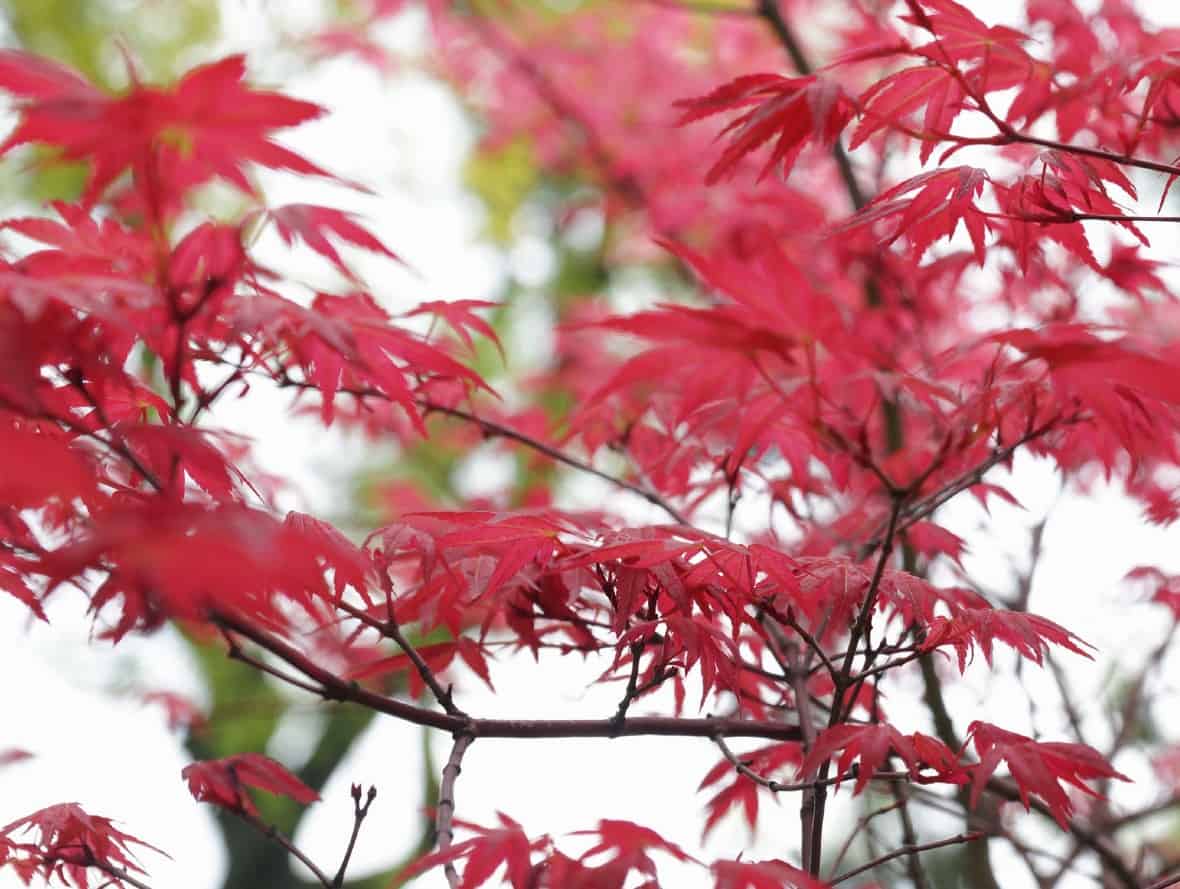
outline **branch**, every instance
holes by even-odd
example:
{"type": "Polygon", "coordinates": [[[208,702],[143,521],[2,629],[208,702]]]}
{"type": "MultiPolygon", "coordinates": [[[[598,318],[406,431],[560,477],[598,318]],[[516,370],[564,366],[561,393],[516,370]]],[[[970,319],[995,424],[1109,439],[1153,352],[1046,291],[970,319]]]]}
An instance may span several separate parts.
{"type": "Polygon", "coordinates": [[[939,840],[921,844],[905,844],[862,865],[830,879],[829,883],[833,886],[872,869],[886,862],[902,856],[911,856],[926,851],[953,845],[968,843],[985,837],[986,833],[979,831],[961,834],[939,840]]]}
{"type": "Polygon", "coordinates": [[[454,715],[411,704],[364,689],[356,683],[344,680],[318,665],[289,643],[230,615],[214,614],[209,618],[213,623],[247,638],[278,657],[316,683],[315,693],[328,700],[348,701],[408,722],[457,734],[465,733],[478,737],[531,739],[584,738],[613,738],[623,736],[649,736],[713,738],[717,736],[759,738],[783,741],[798,741],[801,736],[799,726],[775,721],[761,721],[731,718],[631,717],[621,725],[614,719],[493,719],[454,715]]]}
{"type": "Polygon", "coordinates": [[[420,677],[447,713],[461,717],[466,714],[455,704],[450,690],[444,688],[434,673],[421,655],[405,636],[394,616],[392,603],[393,593],[391,588],[386,588],[389,605],[389,618],[385,621],[376,620],[362,610],[342,601],[335,603],[337,607],[375,629],[398,645],[413,664],[420,677]]]}
{"type": "MultiPolygon", "coordinates": [[[[437,806],[436,832],[438,837],[439,852],[444,853],[451,849],[453,839],[453,820],[455,805],[455,783],[461,771],[462,759],[467,749],[474,740],[474,736],[469,734],[458,734],[455,739],[450,756],[443,770],[437,806]]],[[[455,889],[460,885],[460,878],[452,860],[448,860],[443,867],[449,885],[455,889]]]]}
{"type": "Polygon", "coordinates": [[[987,101],[986,96],[975,90],[946,50],[937,34],[932,31],[936,44],[943,54],[945,63],[941,65],[962,87],[966,95],[975,101],[979,111],[987,117],[999,131],[998,141],[1035,145],[1065,153],[1096,158],[1121,165],[1140,168],[1175,176],[1180,174],[1180,166],[1113,152],[1102,149],[1077,145],[1035,136],[1019,131],[995,112],[987,101]]]}
{"type": "Polygon", "coordinates": [[[905,789],[895,784],[890,786],[890,790],[897,804],[897,809],[902,828],[903,845],[913,850],[907,856],[906,864],[909,876],[914,889],[929,889],[929,882],[921,861],[920,854],[916,849],[917,845],[917,834],[908,807],[908,795],[905,789]]]}
{"type": "Polygon", "coordinates": [[[630,645],[631,663],[630,670],[625,691],[618,705],[613,719],[620,727],[624,724],[627,712],[631,704],[640,695],[640,691],[638,682],[640,669],[640,660],[645,647],[645,640],[640,639],[630,645]]]}
{"type": "Polygon", "coordinates": [[[328,889],[333,889],[339,884],[334,884],[323,871],[284,834],[274,825],[267,824],[256,816],[242,811],[235,812],[241,819],[272,840],[307,867],[321,884],[328,889]]]}
{"type": "MultiPolygon", "coordinates": [[[[739,758],[729,747],[722,736],[717,735],[713,739],[727,760],[734,766],[735,770],[757,784],[774,792],[792,792],[803,791],[820,786],[829,786],[855,780],[858,776],[859,768],[856,764],[845,774],[832,778],[788,784],[780,783],[757,773],[744,761],[739,758]]],[[[910,780],[909,772],[879,772],[871,776],[869,780],[894,782],[910,780]]]]}
{"type": "Polygon", "coordinates": [[[418,404],[427,412],[436,412],[477,425],[485,434],[497,436],[515,441],[553,460],[606,481],[619,488],[635,494],[661,509],[678,523],[686,526],[691,525],[690,521],[657,493],[601,470],[563,451],[499,423],[485,419],[462,409],[446,406],[424,399],[419,399],[418,404]]]}
{"type": "Polygon", "coordinates": [[[1008,141],[1036,145],[1066,153],[1086,156],[1108,161],[1125,166],[1129,166],[1166,174],[1170,176],[1180,175],[1180,167],[1165,163],[1128,155],[1122,155],[1102,149],[1070,144],[1050,139],[1046,139],[1019,132],[1000,119],[994,117],[993,122],[999,126],[1002,134],[1008,141]]]}
{"type": "Polygon", "coordinates": [[[339,889],[343,886],[345,874],[353,852],[363,822],[377,794],[377,789],[371,785],[362,804],[361,799],[361,785],[353,784],[351,788],[351,793],[354,804],[354,823],[347,846],[340,865],[331,883],[332,889],[339,889]]]}
{"type": "MultiPolygon", "coordinates": [[[[892,554],[904,500],[901,496],[895,495],[892,500],[890,512],[885,533],[880,542],[880,549],[875,569],[851,632],[849,644],[839,673],[835,680],[837,687],[842,693],[852,681],[852,665],[858,645],[862,638],[867,640],[871,630],[873,609],[876,603],[877,593],[887,564],[892,554]]],[[[837,719],[839,707],[834,707],[833,712],[833,720],[837,719]]]]}
{"type": "Polygon", "coordinates": [[[1180,223],[1180,215],[1147,215],[1079,212],[1063,210],[1057,213],[1031,214],[1020,213],[1016,214],[992,212],[982,213],[986,217],[1041,224],[1068,224],[1087,221],[1096,221],[1122,223],[1180,223]]]}
{"type": "MultiPolygon", "coordinates": [[[[892,497],[890,515],[885,536],[881,544],[876,566],[850,633],[850,638],[841,668],[833,677],[835,692],[828,726],[832,726],[842,719],[844,693],[852,686],[852,666],[861,638],[868,640],[871,633],[871,618],[881,580],[888,561],[892,554],[898,519],[904,500],[903,495],[895,493],[892,497]]],[[[801,809],[802,851],[803,868],[813,875],[818,875],[822,857],[822,839],[826,801],[826,790],[823,784],[818,785],[805,796],[801,809]]],[[[831,759],[826,759],[816,773],[819,780],[826,779],[831,759]]]]}
{"type": "MultiPolygon", "coordinates": [[[[1007,446],[994,449],[990,455],[973,468],[924,498],[913,502],[902,510],[896,532],[900,533],[930,515],[955,496],[981,481],[988,471],[1012,457],[1019,448],[1047,434],[1060,426],[1066,426],[1081,422],[1088,418],[1079,414],[1068,417],[1056,417],[1024,433],[1018,440],[1007,446]]],[[[883,537],[879,534],[867,540],[863,547],[866,551],[870,551],[880,545],[883,537]]]]}
{"type": "MultiPolygon", "coordinates": [[[[92,867],[101,871],[111,877],[116,881],[124,883],[137,889],[153,889],[150,885],[132,876],[127,870],[105,862],[98,860],[87,846],[82,846],[86,859],[83,866],[92,867]]],[[[58,861],[70,864],[76,864],[77,862],[54,856],[46,856],[41,859],[44,863],[51,864],[58,861]]]]}
{"type": "Polygon", "coordinates": [[[875,818],[899,808],[900,802],[896,801],[867,813],[859,818],[857,824],[845,840],[837,854],[833,866],[833,871],[839,868],[851,847],[857,836],[868,827],[869,823],[875,818]]]}

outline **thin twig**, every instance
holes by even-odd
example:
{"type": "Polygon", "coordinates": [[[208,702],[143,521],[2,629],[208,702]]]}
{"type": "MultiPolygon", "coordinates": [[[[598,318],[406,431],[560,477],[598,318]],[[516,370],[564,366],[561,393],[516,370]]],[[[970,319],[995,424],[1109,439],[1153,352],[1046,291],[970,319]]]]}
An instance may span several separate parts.
{"type": "MultiPolygon", "coordinates": [[[[503,424],[479,416],[463,409],[446,405],[422,397],[415,401],[424,412],[444,415],[470,423],[478,427],[485,435],[498,437],[513,441],[566,466],[601,479],[620,489],[633,493],[661,509],[678,524],[691,526],[691,521],[657,493],[597,468],[590,463],[503,424]]],[[[338,392],[361,399],[369,397],[388,401],[392,399],[379,389],[363,387],[356,388],[342,387],[338,392]]],[[[314,384],[283,375],[272,379],[279,388],[295,388],[313,390],[318,388],[314,384]]]]}
{"type": "Polygon", "coordinates": [[[424,399],[419,399],[418,403],[425,411],[438,413],[477,425],[486,434],[493,435],[515,441],[555,461],[599,478],[619,488],[636,494],[662,510],[679,524],[690,526],[691,521],[657,493],[606,472],[559,449],[517,431],[505,425],[483,418],[464,410],[444,405],[424,399]]]}
{"type": "MultiPolygon", "coordinates": [[[[774,792],[796,792],[814,788],[818,786],[827,786],[836,785],[857,779],[859,770],[856,765],[846,774],[817,781],[809,781],[792,784],[785,784],[769,779],[753,770],[748,763],[735,754],[725,741],[723,736],[719,735],[712,738],[727,760],[734,766],[735,770],[757,784],[774,792]]],[[[869,780],[893,782],[910,780],[909,772],[879,772],[871,776],[869,780]]]]}
{"type": "MultiPolygon", "coordinates": [[[[908,803],[908,794],[906,788],[892,783],[889,789],[898,805],[897,809],[902,829],[903,846],[916,850],[917,844],[917,836],[914,824],[909,812],[908,803]]],[[[929,883],[918,851],[911,851],[906,857],[906,864],[909,877],[914,889],[929,889],[929,883]]]]}
{"type": "MultiPolygon", "coordinates": [[[[455,807],[455,784],[461,770],[463,756],[474,739],[472,734],[458,734],[455,738],[451,753],[443,770],[437,806],[436,825],[439,853],[445,853],[450,850],[453,840],[453,819],[455,807]]],[[[460,878],[453,862],[448,860],[443,867],[449,884],[455,889],[460,885],[460,878]]]]}
{"type": "Polygon", "coordinates": [[[645,641],[641,639],[631,644],[630,648],[631,660],[630,670],[625,691],[619,703],[613,719],[620,727],[624,724],[627,712],[632,702],[638,697],[640,693],[638,680],[639,676],[641,656],[645,646],[645,641]]]}
{"type": "Polygon", "coordinates": [[[848,835],[837,854],[832,867],[833,873],[838,870],[856,838],[868,825],[873,819],[896,809],[900,804],[899,800],[871,811],[859,818],[857,825],[848,835]]]}
{"type": "Polygon", "coordinates": [[[242,811],[237,811],[238,816],[268,838],[275,842],[309,869],[318,881],[327,889],[334,889],[334,885],[329,877],[288,837],[274,825],[268,824],[255,815],[242,811]]]}
{"type": "MultiPolygon", "coordinates": [[[[835,726],[843,717],[845,695],[851,684],[852,666],[856,650],[862,638],[867,641],[871,636],[872,614],[886,566],[892,554],[899,516],[904,500],[903,494],[894,494],[891,499],[890,517],[884,538],[881,544],[876,566],[850,633],[848,647],[840,670],[833,676],[836,692],[829,718],[829,726],[835,726]]],[[[822,839],[826,801],[826,788],[820,785],[805,793],[801,811],[801,822],[803,853],[802,858],[804,870],[813,875],[818,875],[822,857],[822,839]]],[[[826,759],[818,769],[816,776],[819,780],[826,779],[831,759],[826,759]]],[[[847,706],[849,710],[857,696],[852,695],[847,706]]]]}
{"type": "Polygon", "coordinates": [[[456,716],[465,716],[464,712],[454,703],[453,696],[449,689],[444,688],[434,673],[421,655],[405,636],[394,616],[392,605],[392,589],[386,589],[390,604],[388,620],[382,621],[376,620],[361,609],[343,601],[336,602],[336,607],[379,631],[382,635],[394,641],[402,650],[414,666],[420,677],[446,712],[456,716]]]}
{"type": "Polygon", "coordinates": [[[287,684],[318,696],[322,692],[319,687],[286,673],[243,651],[234,638],[227,632],[222,631],[228,645],[227,657],[231,660],[235,660],[273,677],[287,684]]]}
{"type": "Polygon", "coordinates": [[[948,846],[972,842],[985,837],[986,833],[982,831],[977,831],[957,835],[939,840],[921,844],[905,844],[877,857],[863,865],[831,878],[828,882],[833,886],[873,869],[886,862],[902,856],[914,855],[926,851],[948,846]]]}
{"type": "Polygon", "coordinates": [[[362,804],[361,786],[357,784],[352,784],[351,793],[354,804],[354,822],[348,843],[340,865],[332,881],[332,889],[340,889],[343,885],[346,872],[359,835],[360,829],[377,794],[376,787],[370,786],[362,804]]]}

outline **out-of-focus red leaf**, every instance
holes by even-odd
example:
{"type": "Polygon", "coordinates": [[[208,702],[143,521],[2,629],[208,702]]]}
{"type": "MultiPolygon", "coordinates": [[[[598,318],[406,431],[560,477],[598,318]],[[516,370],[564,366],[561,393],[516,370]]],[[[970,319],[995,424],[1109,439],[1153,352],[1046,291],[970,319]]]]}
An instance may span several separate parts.
{"type": "Polygon", "coordinates": [[[194,762],[184,768],[181,773],[195,799],[217,805],[227,809],[253,815],[259,814],[246,789],[253,788],[288,797],[304,805],[319,800],[318,794],[274,760],[257,753],[242,753],[216,760],[194,762]]]}

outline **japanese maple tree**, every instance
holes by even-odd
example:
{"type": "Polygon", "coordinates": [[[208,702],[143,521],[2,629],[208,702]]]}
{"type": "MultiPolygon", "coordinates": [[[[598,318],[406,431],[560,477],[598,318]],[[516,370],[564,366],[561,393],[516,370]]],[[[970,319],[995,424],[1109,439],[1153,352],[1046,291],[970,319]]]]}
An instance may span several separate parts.
{"type": "MultiPolygon", "coordinates": [[[[1,149],[43,165],[85,163],[82,193],[3,220],[0,283],[0,588],[43,621],[46,600],[81,590],[100,645],[175,624],[205,646],[306,694],[452,737],[432,811],[433,845],[397,878],[445,880],[451,887],[654,889],[686,878],[716,889],[949,884],[928,869],[943,849],[960,851],[964,886],[1071,885],[1080,879],[1131,889],[1180,885],[1174,844],[1132,829],[1179,804],[1180,740],[1172,724],[1139,731],[1180,610],[1180,578],[1153,564],[1130,575],[1144,625],[1168,624],[1108,719],[1072,694],[1066,670],[1090,670],[1091,643],[1028,606],[1044,524],[1030,533],[1031,558],[1008,591],[980,582],[963,558],[977,541],[945,517],[961,501],[1020,503],[1020,476],[1001,472],[1024,454],[1049,464],[1076,497],[1113,480],[1160,526],[1180,518],[1180,324],[1166,264],[1150,247],[1180,220],[1162,214],[1180,167],[1180,37],[1125,1],[1032,0],[1007,24],[990,23],[991,6],[939,0],[610,0],[569,4],[426,1],[432,65],[482,116],[481,152],[527,145],[554,228],[570,240],[590,222],[598,286],[577,292],[551,277],[552,350],[524,361],[514,353],[510,292],[502,302],[437,297],[402,312],[357,267],[361,253],[414,262],[358,216],[331,205],[273,202],[254,176],[259,168],[361,188],[284,144],[284,132],[332,111],[254,81],[241,54],[210,60],[169,83],[147,83],[127,56],[128,87],[111,93],[64,64],[22,51],[0,51],[0,84],[16,120],[1,149]],[[716,766],[699,776],[704,834],[734,814],[752,827],[783,823],[775,856],[761,861],[737,847],[707,858],[616,812],[569,836],[529,832],[507,804],[495,824],[466,820],[458,779],[467,749],[493,737],[529,745],[641,735],[713,745],[716,766]],[[514,483],[469,500],[390,484],[387,514],[358,538],[321,517],[276,508],[282,483],[255,467],[249,444],[218,420],[227,402],[266,397],[412,453],[423,446],[466,459],[486,441],[522,461],[514,483]],[[496,687],[498,663],[512,657],[588,659],[618,692],[615,708],[574,719],[475,710],[464,697],[473,682],[496,687]],[[1021,685],[1033,669],[1054,677],[1050,723],[1012,707],[1001,725],[948,693],[981,673],[1021,685]],[[264,232],[325,262],[340,286],[319,289],[259,253],[264,232]],[[1110,791],[1149,759],[1153,783],[1138,805],[1115,804],[1110,791]],[[611,494],[579,509],[564,483],[587,477],[611,494]],[[232,214],[203,211],[213,184],[235,193],[232,214]],[[628,275],[655,286],[657,299],[619,299],[628,275]],[[851,820],[832,817],[834,797],[873,800],[851,820]]],[[[0,828],[0,860],[24,880],[145,887],[148,830],[47,799],[47,807],[0,828]]],[[[259,749],[196,760],[181,775],[192,793],[300,861],[322,887],[342,887],[368,810],[397,769],[352,789],[354,826],[339,863],[316,862],[267,820],[257,792],[312,806],[321,794],[259,749]]],[[[413,4],[371,0],[300,45],[313,56],[350,54],[386,70],[381,27],[413,4]]],[[[163,689],[149,697],[181,726],[205,719],[191,703],[163,689]]]]}

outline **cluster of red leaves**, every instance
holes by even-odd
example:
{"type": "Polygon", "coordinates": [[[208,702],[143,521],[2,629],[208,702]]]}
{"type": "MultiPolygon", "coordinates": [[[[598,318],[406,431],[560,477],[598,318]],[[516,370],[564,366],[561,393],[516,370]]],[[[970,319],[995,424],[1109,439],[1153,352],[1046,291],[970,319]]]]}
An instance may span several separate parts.
{"type": "Polygon", "coordinates": [[[88,874],[90,868],[100,868],[104,885],[127,886],[120,876],[144,874],[132,851],[133,845],[159,852],[152,846],[116,828],[110,819],[88,814],[76,803],[64,803],[39,810],[0,828],[0,866],[11,866],[26,885],[38,874],[48,881],[55,878],[64,884],[87,889],[90,885],[88,874]]]}
{"type": "MultiPolygon", "coordinates": [[[[601,820],[596,829],[576,832],[597,838],[596,843],[576,859],[558,850],[548,835],[531,839],[517,822],[500,813],[499,826],[490,828],[462,822],[458,824],[475,835],[443,851],[429,854],[414,864],[411,874],[449,862],[464,861],[464,868],[458,884],[461,889],[479,889],[503,867],[503,884],[519,889],[618,889],[632,885],[646,889],[660,889],[657,861],[650,853],[657,852],[676,861],[705,867],[699,862],[649,828],[627,821],[601,820]]],[[[782,861],[750,861],[718,860],[709,865],[714,889],[824,889],[829,885],[782,861]]]]}
{"type": "MultiPolygon", "coordinates": [[[[96,614],[117,600],[122,610],[104,634],[117,639],[133,627],[152,628],[165,618],[195,619],[219,610],[282,624],[282,598],[314,613],[317,600],[331,599],[324,570],[333,572],[336,596],[346,584],[364,588],[368,569],[363,556],[330,527],[295,515],[282,522],[252,504],[265,496],[248,482],[238,464],[245,452],[235,439],[193,426],[194,419],[235,383],[245,389],[253,375],[319,393],[323,418],[330,422],[338,392],[370,393],[400,405],[422,430],[416,391],[443,383],[481,387],[480,378],[449,355],[447,346],[399,327],[368,293],[318,294],[309,308],[282,296],[267,283],[280,277],[250,259],[244,233],[257,225],[258,210],[235,224],[203,222],[173,243],[168,235],[190,190],[216,177],[251,190],[243,171],[248,163],[316,174],[319,168],[271,140],[271,132],[320,115],[318,106],[244,85],[244,60],[238,56],[194,70],[169,89],[134,84],[123,96],[103,95],[73,72],[37,57],[7,51],[0,59],[0,88],[18,96],[19,124],[4,149],[28,142],[50,143],[69,159],[90,161],[92,176],[81,204],[55,204],[57,218],[9,218],[3,227],[38,246],[0,269],[0,337],[6,357],[0,388],[0,442],[28,470],[1,483],[7,545],[0,552],[0,585],[41,615],[40,597],[88,572],[101,572],[90,606],[96,614]],[[91,206],[127,170],[134,207],[100,217],[91,206]],[[172,398],[163,397],[138,378],[132,358],[141,352],[158,357],[172,398]],[[19,510],[38,510],[37,524],[56,533],[56,545],[46,544],[19,510]],[[202,372],[222,368],[226,375],[212,386],[202,372]],[[134,213],[148,214],[146,230],[134,213]]],[[[349,274],[330,237],[392,256],[388,249],[355,220],[330,208],[296,205],[265,212],[287,241],[299,238],[349,274]]],[[[488,330],[469,304],[441,311],[433,302],[416,311],[442,314],[470,344],[469,329],[488,330]]]]}
{"type": "MultiPolygon", "coordinates": [[[[759,669],[767,632],[760,613],[769,613],[790,634],[789,616],[825,642],[836,645],[873,583],[873,565],[838,556],[792,558],[770,542],[746,545],[681,526],[615,528],[601,517],[548,511],[530,513],[412,513],[374,535],[380,561],[400,591],[393,601],[397,621],[424,629],[445,628],[457,641],[429,645],[420,651],[432,669],[442,672],[458,657],[488,682],[486,637],[493,628],[509,628],[516,644],[536,652],[549,646],[585,651],[614,650],[609,676],[624,677],[638,656],[638,685],[649,690],[668,680],[694,674],[706,695],[722,690],[732,692],[751,716],[763,716],[773,684],[759,669]],[[475,630],[478,640],[462,635],[475,630]]],[[[940,588],[905,571],[886,569],[877,582],[877,609],[919,631],[921,651],[953,648],[962,671],[977,648],[990,666],[996,642],[1039,664],[1051,644],[1089,657],[1082,641],[1052,621],[1034,614],[994,608],[979,595],[959,588],[940,588]]],[[[357,666],[351,677],[370,678],[409,669],[408,657],[399,653],[357,666]]],[[[376,600],[368,609],[374,621],[382,621],[388,603],[376,600]]]]}
{"type": "MultiPolygon", "coordinates": [[[[82,584],[110,639],[172,619],[265,629],[292,646],[321,645],[354,681],[408,673],[412,694],[460,663],[490,684],[493,645],[603,654],[604,679],[627,682],[621,710],[668,683],[680,715],[690,676],[709,699],[734,700],[738,717],[765,720],[797,707],[796,693],[830,700],[836,717],[813,743],[763,746],[742,760],[752,774],[814,779],[829,763],[860,792],[894,759],[913,781],[971,785],[972,803],[1005,764],[1026,807],[1035,796],[1064,827],[1074,812],[1067,788],[1123,776],[1085,745],[1041,742],[977,721],[968,732],[978,762],[921,733],[905,734],[888,722],[875,680],[931,651],[953,651],[961,671],[978,650],[990,667],[997,643],[1040,665],[1051,646],[1086,655],[1086,644],[1056,622],[891,568],[890,549],[902,542],[923,560],[960,560],[966,543],[929,519],[945,498],[969,489],[981,500],[1012,497],[981,478],[1021,445],[1071,471],[1093,466],[1128,478],[1163,521],[1177,514],[1161,479],[1179,464],[1180,354],[1152,331],[1157,264],[1139,253],[1146,240],[1120,202],[1138,195],[1110,155],[1029,135],[1052,115],[1060,138],[1158,153],[1165,145],[1180,69],[1149,29],[1118,27],[1115,3],[1086,23],[1050,2],[1031,3],[1028,19],[1052,33],[1049,63],[1020,29],[990,26],[953,0],[907,0],[904,32],[857,10],[855,26],[882,38],[816,75],[740,74],[726,60],[777,65],[779,49],[735,16],[716,16],[707,60],[678,51],[692,33],[683,12],[646,3],[629,38],[612,28],[609,4],[589,4],[573,27],[531,20],[525,56],[491,24],[429,4],[435,34],[456,79],[479,82],[494,113],[486,138],[494,146],[525,132],[550,170],[592,170],[612,221],[628,203],[698,283],[700,303],[667,302],[623,317],[586,310],[534,387],[579,395],[562,444],[622,454],[634,469],[627,485],[678,518],[676,525],[635,525],[554,510],[410,512],[357,547],[331,526],[295,512],[280,521],[246,473],[246,449],[231,436],[196,427],[220,397],[260,380],[313,396],[325,425],[340,415],[384,431],[425,433],[424,408],[453,406],[488,386],[454,351],[495,335],[476,301],[432,302],[394,318],[351,270],[342,249],[398,257],[354,216],[322,205],[255,206],[231,223],[193,218],[185,204],[195,188],[220,179],[253,196],[248,164],[322,177],[327,172],[275,141],[274,133],[320,115],[319,106],[246,85],[241,56],[202,66],[167,88],[140,84],[108,96],[65,67],[19,53],[0,53],[0,88],[17,98],[18,124],[0,152],[33,142],[91,166],[84,197],[43,217],[6,220],[3,229],[35,246],[0,262],[0,451],[30,471],[0,477],[0,586],[43,618],[43,598],[63,585],[82,584]],[[848,131],[849,145],[885,158],[893,139],[916,143],[921,162],[978,145],[1003,146],[1022,172],[942,165],[861,199],[851,167],[851,217],[784,181],[805,174],[815,194],[837,174],[816,165],[848,131]],[[287,277],[253,258],[250,236],[263,224],[335,266],[351,289],[292,300],[287,277]],[[716,494],[729,498],[760,488],[791,522],[792,539],[765,532],[744,543],[684,525],[716,494]],[[1106,326],[1078,312],[1073,264],[1128,290],[1142,304],[1136,322],[1106,326]],[[898,659],[858,676],[824,653],[870,641],[874,616],[902,632],[898,659]],[[971,263],[996,269],[1004,287],[978,297],[979,309],[1011,311],[1021,326],[982,334],[969,316],[965,276],[971,263]],[[1107,218],[1136,239],[1099,263],[1082,227],[1087,217],[1107,218]],[[782,637],[822,662],[796,690],[778,651],[782,637]],[[392,652],[367,637],[404,624],[442,640],[392,652]],[[681,125],[728,114],[719,155],[699,125],[666,136],[677,108],[681,125]],[[591,83],[620,108],[546,86],[545,70],[557,84],[591,83]],[[964,114],[983,116],[995,135],[968,138],[955,130],[964,114]],[[397,322],[426,313],[446,332],[421,335],[397,322]],[[638,342],[615,355],[592,338],[608,331],[638,342]],[[623,65],[607,48],[630,38],[641,46],[623,65]],[[158,368],[154,386],[134,366],[146,355],[158,368]],[[581,131],[580,149],[568,151],[568,124],[581,131]],[[536,92],[559,112],[538,115],[536,92]],[[335,635],[342,613],[361,620],[335,635]]],[[[462,889],[480,887],[501,870],[513,888],[659,886],[655,853],[698,864],[645,826],[604,820],[589,851],[574,859],[505,818],[418,862],[417,868],[465,860],[462,889]]],[[[131,868],[124,834],[67,806],[6,827],[0,851],[19,867],[84,881],[86,866],[131,868]],[[6,838],[24,826],[42,831],[32,845],[6,838]]],[[[265,756],[244,753],[184,769],[194,797],[252,817],[251,787],[310,803],[316,794],[265,756]]],[[[816,888],[816,878],[782,861],[720,861],[710,867],[716,889],[816,888]]],[[[737,806],[753,824],[761,785],[726,759],[710,772],[707,830],[737,806]]],[[[319,44],[374,57],[362,32],[323,33],[319,44]]],[[[368,25],[401,7],[390,1],[369,9],[368,25]]],[[[1175,611],[1170,581],[1153,596],[1175,611]]]]}

